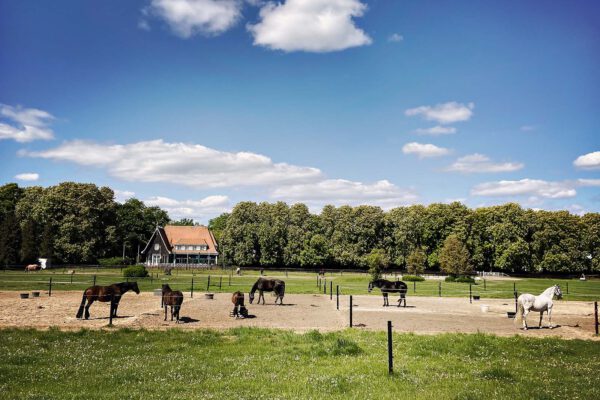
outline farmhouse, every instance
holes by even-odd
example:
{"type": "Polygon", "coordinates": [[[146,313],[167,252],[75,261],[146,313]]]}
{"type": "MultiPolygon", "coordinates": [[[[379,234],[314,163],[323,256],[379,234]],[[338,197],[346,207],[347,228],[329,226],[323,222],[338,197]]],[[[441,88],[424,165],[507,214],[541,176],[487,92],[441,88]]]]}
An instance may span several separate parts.
{"type": "Polygon", "coordinates": [[[164,227],[157,227],[151,237],[141,254],[145,257],[147,265],[153,265],[170,264],[174,265],[181,264],[189,264],[206,265],[217,264],[218,260],[218,252],[216,242],[210,230],[205,226],[180,226],[168,225],[164,227]]]}

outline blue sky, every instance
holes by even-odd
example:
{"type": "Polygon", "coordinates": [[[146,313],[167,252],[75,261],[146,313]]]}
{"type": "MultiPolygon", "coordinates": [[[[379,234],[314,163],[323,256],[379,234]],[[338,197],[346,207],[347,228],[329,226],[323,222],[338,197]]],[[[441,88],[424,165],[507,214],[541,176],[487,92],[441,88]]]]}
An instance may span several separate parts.
{"type": "Polygon", "coordinates": [[[118,191],[118,198],[136,197],[169,210],[173,217],[191,217],[203,222],[243,200],[305,202],[317,213],[324,204],[372,204],[388,208],[400,205],[459,200],[472,207],[516,201],[529,208],[567,209],[573,212],[600,211],[600,3],[593,1],[506,1],[500,2],[454,1],[289,0],[278,2],[230,0],[56,1],[0,1],[0,183],[49,186],[66,180],[107,185],[118,191]]]}

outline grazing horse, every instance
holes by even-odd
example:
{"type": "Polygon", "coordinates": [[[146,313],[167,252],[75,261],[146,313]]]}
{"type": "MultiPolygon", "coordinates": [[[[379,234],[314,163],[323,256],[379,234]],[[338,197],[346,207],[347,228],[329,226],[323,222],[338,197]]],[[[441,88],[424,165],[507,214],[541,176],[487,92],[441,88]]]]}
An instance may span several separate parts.
{"type": "Polygon", "coordinates": [[[368,292],[370,293],[374,287],[380,288],[384,299],[384,303],[383,306],[389,306],[388,293],[399,293],[398,307],[400,307],[403,301],[405,308],[406,306],[406,300],[407,286],[405,282],[399,281],[392,282],[387,280],[382,279],[378,279],[370,282],[368,288],[368,292]]]}
{"type": "Polygon", "coordinates": [[[89,319],[90,316],[89,309],[94,301],[109,302],[113,299],[113,317],[117,318],[117,309],[121,298],[127,291],[132,290],[137,294],[140,292],[138,287],[137,282],[123,282],[105,286],[91,286],[84,291],[82,300],[78,311],[75,318],[82,318],[85,306],[85,320],[89,319]]]}
{"type": "Polygon", "coordinates": [[[183,293],[180,291],[173,291],[168,284],[162,284],[162,303],[164,307],[165,314],[164,321],[168,320],[167,319],[167,310],[168,306],[171,306],[171,321],[173,321],[174,315],[176,319],[176,323],[179,323],[180,317],[180,311],[181,305],[183,301],[183,293]]]}
{"type": "Polygon", "coordinates": [[[244,304],[244,294],[239,291],[235,291],[232,296],[232,302],[234,305],[233,311],[231,315],[237,318],[248,318],[248,311],[244,304]]]}
{"type": "Polygon", "coordinates": [[[25,271],[28,272],[33,271],[37,271],[41,269],[40,265],[36,264],[30,264],[25,267],[25,271]]]}
{"type": "Polygon", "coordinates": [[[276,296],[275,303],[276,305],[279,298],[281,304],[283,304],[283,299],[285,292],[285,282],[281,280],[260,278],[255,282],[249,294],[249,300],[252,305],[254,299],[254,295],[257,289],[259,292],[259,296],[257,304],[260,304],[260,300],[262,296],[263,304],[265,304],[264,293],[262,292],[274,292],[276,296]]]}
{"type": "Polygon", "coordinates": [[[528,329],[526,321],[527,314],[531,311],[540,312],[539,328],[541,328],[544,310],[548,313],[549,327],[551,330],[553,326],[551,323],[551,316],[553,305],[553,299],[555,295],[558,299],[562,299],[562,292],[559,285],[555,285],[548,288],[541,294],[538,296],[526,293],[520,295],[517,300],[518,310],[515,319],[515,323],[522,321],[524,331],[528,329]]]}

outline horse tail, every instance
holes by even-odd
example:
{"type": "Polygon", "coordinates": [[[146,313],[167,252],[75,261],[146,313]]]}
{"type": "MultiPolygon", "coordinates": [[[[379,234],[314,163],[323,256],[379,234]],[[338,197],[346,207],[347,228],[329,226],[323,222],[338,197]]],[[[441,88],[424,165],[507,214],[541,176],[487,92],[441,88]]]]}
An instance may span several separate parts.
{"type": "Polygon", "coordinates": [[[280,288],[279,293],[280,291],[279,295],[282,299],[283,298],[285,294],[285,282],[281,282],[280,288]]]}
{"type": "Polygon", "coordinates": [[[524,307],[523,303],[519,298],[518,303],[517,312],[515,316],[514,323],[517,324],[521,324],[523,320],[524,311],[524,307]]]}
{"type": "Polygon", "coordinates": [[[76,318],[82,318],[84,310],[84,308],[86,300],[86,295],[85,290],[82,297],[82,300],[80,306],[76,315],[76,318]]]}

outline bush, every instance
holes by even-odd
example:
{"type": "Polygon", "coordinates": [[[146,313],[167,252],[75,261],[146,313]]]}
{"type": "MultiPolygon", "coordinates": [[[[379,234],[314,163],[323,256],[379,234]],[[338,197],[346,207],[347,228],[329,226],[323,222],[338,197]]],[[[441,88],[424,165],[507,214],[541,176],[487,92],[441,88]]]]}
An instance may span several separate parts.
{"type": "Polygon", "coordinates": [[[425,281],[425,278],[420,276],[412,275],[403,275],[402,278],[403,281],[414,282],[420,282],[425,281]]]}
{"type": "Polygon", "coordinates": [[[129,258],[122,259],[124,258],[121,257],[111,257],[109,258],[103,258],[98,260],[99,265],[106,267],[113,266],[118,266],[131,265],[133,261],[129,258]]]}
{"type": "Polygon", "coordinates": [[[145,267],[146,266],[140,265],[134,265],[129,267],[128,267],[123,270],[123,276],[126,277],[144,277],[148,276],[148,272],[145,267]]]}
{"type": "Polygon", "coordinates": [[[476,283],[474,279],[472,277],[468,276],[455,276],[451,275],[447,277],[446,276],[445,281],[448,282],[468,283],[474,284],[476,283]]]}

